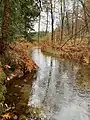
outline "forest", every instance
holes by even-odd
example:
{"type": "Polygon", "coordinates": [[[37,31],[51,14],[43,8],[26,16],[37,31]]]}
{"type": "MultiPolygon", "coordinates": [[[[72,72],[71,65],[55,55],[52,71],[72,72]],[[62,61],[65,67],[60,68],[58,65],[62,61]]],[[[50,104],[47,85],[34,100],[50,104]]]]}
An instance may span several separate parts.
{"type": "Polygon", "coordinates": [[[89,120],[90,118],[89,108],[90,104],[89,100],[90,98],[90,62],[90,0],[0,0],[0,120],[69,120],[73,119],[78,120],[89,120]]]}

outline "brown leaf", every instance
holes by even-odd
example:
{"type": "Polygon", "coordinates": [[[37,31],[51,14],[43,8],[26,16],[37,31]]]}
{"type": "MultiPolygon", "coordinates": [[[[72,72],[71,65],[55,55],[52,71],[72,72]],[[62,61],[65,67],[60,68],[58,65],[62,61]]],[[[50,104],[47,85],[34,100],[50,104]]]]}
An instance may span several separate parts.
{"type": "Polygon", "coordinates": [[[1,116],[6,119],[11,119],[11,117],[10,113],[5,113],[5,114],[1,116]]]}

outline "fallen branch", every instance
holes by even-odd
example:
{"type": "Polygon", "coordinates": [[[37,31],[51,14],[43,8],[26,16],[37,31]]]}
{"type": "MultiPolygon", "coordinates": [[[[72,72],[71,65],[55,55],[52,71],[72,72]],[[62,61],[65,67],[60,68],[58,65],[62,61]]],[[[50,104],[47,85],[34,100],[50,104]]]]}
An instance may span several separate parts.
{"type": "MultiPolygon", "coordinates": [[[[65,45],[68,41],[69,41],[79,33],[87,27],[86,24],[83,28],[78,31],[66,41],[65,42],[61,47],[61,50],[65,45]]],[[[89,20],[88,25],[90,22],[89,20]]]]}

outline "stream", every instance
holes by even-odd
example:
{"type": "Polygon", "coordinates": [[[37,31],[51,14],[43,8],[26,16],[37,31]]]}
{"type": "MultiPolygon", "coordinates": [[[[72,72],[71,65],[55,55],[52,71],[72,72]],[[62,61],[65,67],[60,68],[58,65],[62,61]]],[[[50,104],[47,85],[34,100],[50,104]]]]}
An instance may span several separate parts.
{"type": "Polygon", "coordinates": [[[74,64],[67,61],[61,60],[63,61],[58,60],[58,59],[51,56],[47,56],[43,55],[40,49],[36,49],[34,48],[32,55],[33,60],[34,60],[39,67],[40,69],[38,70],[36,80],[33,82],[31,94],[29,101],[29,103],[35,105],[33,106],[38,106],[42,104],[42,105],[44,108],[44,112],[48,120],[89,120],[90,118],[90,76],[90,69],[88,68],[81,68],[77,65],[74,65],[74,64]]]}
{"type": "MultiPolygon", "coordinates": [[[[20,85],[17,86],[18,82],[14,82],[12,86],[10,83],[7,87],[8,88],[7,97],[7,104],[10,106],[16,106],[17,109],[18,107],[18,111],[22,111],[22,106],[24,106],[23,113],[24,114],[27,108],[26,106],[32,106],[33,108],[37,108],[42,107],[43,115],[41,115],[45,117],[41,117],[41,120],[90,120],[90,68],[88,67],[82,67],[77,65],[77,64],[63,60],[60,60],[56,58],[51,56],[45,55],[42,53],[40,48],[34,47],[36,48],[32,48],[32,58],[36,63],[39,67],[38,71],[37,72],[34,76],[31,81],[27,82],[29,80],[25,79],[29,77],[24,78],[22,82],[19,82],[19,79],[18,81],[20,85]],[[16,88],[19,86],[19,87],[17,90],[16,88]]],[[[34,120],[29,117],[28,116],[28,120],[34,120]]]]}

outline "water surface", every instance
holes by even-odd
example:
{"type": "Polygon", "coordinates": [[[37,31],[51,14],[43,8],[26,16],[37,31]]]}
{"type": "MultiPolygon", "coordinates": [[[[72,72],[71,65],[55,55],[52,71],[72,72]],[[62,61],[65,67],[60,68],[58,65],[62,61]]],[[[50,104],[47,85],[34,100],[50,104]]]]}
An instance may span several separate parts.
{"type": "Polygon", "coordinates": [[[36,78],[32,84],[32,90],[30,91],[29,102],[28,100],[28,105],[31,105],[35,107],[42,106],[43,108],[44,113],[45,117],[44,119],[47,120],[90,120],[90,72],[90,68],[81,67],[67,61],[62,60],[58,60],[58,59],[51,56],[49,56],[43,55],[43,54],[40,49],[34,48],[33,47],[32,57],[33,59],[39,67],[38,72],[37,70],[36,78]]]}

